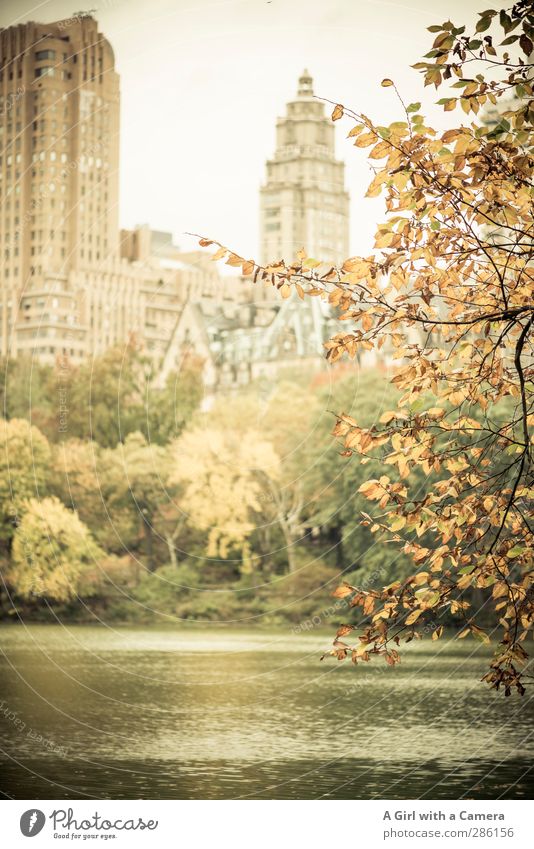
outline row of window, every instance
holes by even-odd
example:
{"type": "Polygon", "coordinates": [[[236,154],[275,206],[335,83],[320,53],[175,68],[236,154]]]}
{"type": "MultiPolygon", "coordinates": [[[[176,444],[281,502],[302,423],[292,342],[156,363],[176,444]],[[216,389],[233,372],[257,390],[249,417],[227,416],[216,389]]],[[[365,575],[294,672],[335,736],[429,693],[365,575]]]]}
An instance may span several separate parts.
{"type": "MultiPolygon", "coordinates": [[[[35,52],[35,60],[39,61],[51,59],[49,60],[55,60],[56,56],[56,51],[49,49],[47,50],[43,50],[35,52]]],[[[63,53],[63,60],[66,61],[67,57],[67,53],[63,53]]]]}
{"type": "MultiPolygon", "coordinates": [[[[12,81],[15,77],[15,73],[11,68],[6,76],[6,80],[12,81]]],[[[22,66],[19,66],[16,76],[18,79],[22,78],[22,66]]],[[[4,76],[4,71],[0,69],[0,83],[3,82],[4,76]]]]}
{"type": "MultiPolygon", "coordinates": [[[[49,131],[55,132],[59,129],[55,114],[52,120],[46,118],[46,113],[39,111],[36,106],[34,118],[32,125],[33,132],[38,132],[39,128],[44,134],[48,127],[49,131]]],[[[63,120],[63,132],[66,133],[71,127],[68,121],[63,120]]],[[[65,109],[64,118],[67,118],[67,113],[65,109]]]]}
{"type": "Polygon", "coordinates": [[[51,145],[58,145],[64,148],[68,147],[68,139],[64,136],[59,139],[53,134],[48,140],[43,136],[34,135],[32,138],[32,148],[43,147],[49,143],[51,145]]]}
{"type": "MultiPolygon", "coordinates": [[[[34,302],[24,302],[24,310],[30,309],[31,306],[34,306],[40,309],[44,308],[46,306],[46,302],[44,299],[40,299],[34,302]]],[[[52,308],[59,308],[59,298],[52,298],[52,308]]]]}
{"type": "MultiPolygon", "coordinates": [[[[54,252],[52,244],[45,248],[41,245],[35,246],[31,245],[31,256],[52,256],[54,252]]],[[[61,247],[59,252],[61,259],[66,259],[66,251],[64,247],[61,247]]]]}
{"type": "MultiPolygon", "coordinates": [[[[50,212],[44,216],[34,215],[26,215],[24,220],[26,224],[29,223],[32,227],[44,220],[47,223],[52,223],[50,217],[50,212]]],[[[6,241],[11,241],[10,232],[12,225],[15,229],[19,227],[20,219],[16,215],[13,219],[8,217],[5,218],[6,241]]],[[[59,210],[64,213],[66,209],[65,200],[58,203],[59,210]]],[[[96,204],[96,215],[100,218],[101,207],[96,204]]],[[[55,202],[53,198],[50,201],[50,207],[55,208],[55,202]]],[[[94,206],[90,205],[89,210],[92,215],[94,206]]],[[[107,238],[104,241],[104,248],[107,249],[107,238]]],[[[34,238],[35,230],[31,230],[31,237],[34,238]]],[[[95,236],[95,240],[98,241],[99,236],[95,236]]],[[[2,238],[2,234],[0,232],[0,242],[2,238]]],[[[43,230],[38,230],[40,235],[43,230]]],[[[61,219],[63,224],[64,218],[61,219]]]]}
{"type": "MultiPolygon", "coordinates": [[[[56,77],[56,68],[52,66],[42,66],[35,69],[34,74],[35,78],[46,77],[56,77]]],[[[71,79],[71,73],[62,69],[57,75],[60,79],[64,80],[71,79]]]]}
{"type": "MultiPolygon", "coordinates": [[[[42,150],[41,151],[32,153],[32,162],[34,163],[38,161],[43,162],[46,160],[46,151],[42,150]]],[[[50,151],[49,156],[49,161],[53,162],[57,161],[57,155],[56,151],[50,151]]],[[[61,153],[59,159],[61,163],[65,163],[69,160],[66,153],[61,153]]]]}
{"type": "Polygon", "coordinates": [[[34,101],[39,102],[40,100],[44,102],[50,99],[56,98],[54,104],[60,101],[60,100],[64,102],[68,100],[68,92],[63,92],[52,88],[49,88],[36,91],[33,93],[34,101]]]}
{"type": "MultiPolygon", "coordinates": [[[[18,137],[22,130],[22,126],[21,122],[17,122],[15,126],[15,132],[18,137]]],[[[11,137],[12,133],[12,125],[10,124],[6,126],[6,135],[11,137]]],[[[3,135],[4,131],[4,126],[0,126],[0,135],[3,135]]],[[[20,139],[17,145],[17,149],[20,149],[20,139]]],[[[8,148],[12,146],[12,141],[8,148]]]]}
{"type": "MultiPolygon", "coordinates": [[[[17,163],[21,163],[21,155],[20,153],[13,156],[12,154],[8,154],[5,159],[6,166],[10,166],[13,162],[17,163]]],[[[0,168],[3,163],[3,157],[4,156],[0,155],[0,168]]]]}
{"type": "MultiPolygon", "coordinates": [[[[10,218],[5,218],[5,227],[7,231],[11,228],[11,222],[16,229],[19,225],[19,217],[15,216],[13,220],[10,218]]],[[[31,222],[32,226],[37,218],[37,216],[26,213],[24,220],[25,223],[31,222]]],[[[37,200],[32,202],[32,209],[34,210],[42,205],[44,199],[40,198],[37,200]]],[[[64,212],[66,208],[66,203],[62,199],[58,204],[60,210],[64,212]]],[[[14,206],[14,211],[18,211],[20,206],[19,200],[16,198],[14,206]]],[[[53,208],[55,205],[55,201],[52,197],[50,204],[53,208]]]]}
{"type": "MultiPolygon", "coordinates": [[[[66,241],[66,232],[62,231],[58,232],[54,230],[49,230],[49,238],[52,239],[56,238],[56,236],[60,236],[62,241],[66,241]]],[[[41,239],[45,238],[44,230],[40,229],[41,230],[32,230],[30,234],[31,240],[37,239],[41,239]]]]}
{"type": "MultiPolygon", "coordinates": [[[[35,353],[42,354],[59,354],[61,350],[57,347],[49,346],[39,346],[32,349],[35,353]]],[[[72,348],[68,349],[63,347],[61,351],[62,355],[67,355],[70,353],[71,356],[76,356],[76,351],[72,348]]]]}
{"type": "MultiPolygon", "coordinates": [[[[49,192],[53,194],[56,190],[56,185],[53,181],[46,184],[42,183],[39,184],[35,182],[32,184],[31,189],[32,194],[48,195],[49,192]]],[[[58,190],[62,193],[66,193],[67,187],[65,183],[61,183],[58,190]]]]}
{"type": "Polygon", "coordinates": [[[6,114],[11,120],[14,115],[17,119],[23,110],[22,110],[19,97],[15,95],[10,95],[5,99],[1,96],[0,100],[0,112],[6,114]]]}
{"type": "MultiPolygon", "coordinates": [[[[11,143],[5,146],[4,150],[11,150],[20,151],[22,146],[21,143],[21,139],[20,134],[16,139],[12,140],[11,143]]],[[[3,129],[0,125],[0,137],[3,129]]],[[[0,140],[0,146],[1,144],[1,138],[0,140]]]]}

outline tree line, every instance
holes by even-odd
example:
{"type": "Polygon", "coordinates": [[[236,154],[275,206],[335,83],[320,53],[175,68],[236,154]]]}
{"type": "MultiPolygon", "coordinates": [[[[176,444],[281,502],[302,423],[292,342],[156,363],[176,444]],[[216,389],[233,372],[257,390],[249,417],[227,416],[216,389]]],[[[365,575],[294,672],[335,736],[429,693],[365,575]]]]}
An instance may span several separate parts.
{"type": "Polygon", "coordinates": [[[311,571],[328,584],[356,571],[368,582],[391,578],[407,567],[407,559],[356,522],[364,500],[356,491],[376,467],[342,461],[337,439],[330,435],[335,420],[331,410],[341,403],[348,411],[356,405],[371,425],[397,395],[382,373],[330,372],[326,375],[290,371],[268,386],[264,381],[215,399],[208,412],[203,411],[202,364],[191,360],[161,388],[144,353],[131,344],[115,348],[77,367],[39,364],[23,358],[3,363],[3,404],[0,500],[0,549],[4,591],[1,605],[5,616],[18,605],[37,615],[55,605],[77,617],[93,606],[115,604],[118,615],[130,619],[142,614],[135,600],[138,595],[157,607],[162,599],[166,610],[202,608],[199,597],[181,605],[190,588],[270,586],[280,577],[291,576],[294,609],[287,615],[299,617],[299,592],[308,593],[311,571]]]}

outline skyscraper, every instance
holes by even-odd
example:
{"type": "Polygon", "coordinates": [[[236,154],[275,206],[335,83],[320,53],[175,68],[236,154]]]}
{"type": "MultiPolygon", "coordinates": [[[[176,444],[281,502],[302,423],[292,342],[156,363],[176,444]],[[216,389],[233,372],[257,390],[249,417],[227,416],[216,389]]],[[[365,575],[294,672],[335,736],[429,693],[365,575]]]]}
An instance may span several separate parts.
{"type": "MultiPolygon", "coordinates": [[[[14,353],[33,348],[36,337],[46,338],[48,349],[56,349],[52,340],[69,335],[68,351],[79,355],[84,336],[76,327],[74,274],[119,257],[118,204],[119,110],[119,78],[115,71],[113,49],[99,31],[97,23],[91,16],[82,15],[50,24],[26,23],[0,31],[0,86],[3,135],[2,139],[0,240],[4,262],[1,299],[1,351],[14,353]]],[[[58,345],[58,354],[66,346],[58,345]]]]}
{"type": "Polygon", "coordinates": [[[118,223],[119,166],[119,81],[111,45],[99,31],[97,21],[88,13],[79,13],[68,19],[47,24],[27,23],[0,31],[0,142],[2,149],[0,168],[0,246],[3,262],[0,271],[0,355],[15,356],[26,353],[46,361],[76,361],[134,337],[156,361],[161,360],[185,298],[216,290],[216,269],[206,271],[206,262],[193,256],[181,257],[169,234],[159,234],[167,250],[155,249],[158,236],[145,227],[120,233],[118,223]]]}
{"type": "Polygon", "coordinates": [[[304,247],[309,256],[329,262],[337,262],[347,258],[349,251],[349,197],[344,187],[344,163],[335,158],[335,128],[325,110],[324,104],[313,97],[313,80],[305,70],[298,80],[298,97],[287,104],[286,115],[276,121],[276,150],[273,158],[267,162],[267,179],[260,192],[260,217],[261,261],[265,263],[282,258],[292,260],[299,249],[304,247]]]}

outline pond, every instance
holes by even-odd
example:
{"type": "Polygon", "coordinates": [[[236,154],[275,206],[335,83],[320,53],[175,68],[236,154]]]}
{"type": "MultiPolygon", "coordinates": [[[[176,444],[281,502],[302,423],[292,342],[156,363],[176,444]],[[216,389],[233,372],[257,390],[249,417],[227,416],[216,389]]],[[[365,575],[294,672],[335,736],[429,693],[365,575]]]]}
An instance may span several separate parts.
{"type": "Polygon", "coordinates": [[[504,698],[480,683],[489,650],[470,640],[411,643],[403,652],[401,665],[391,669],[381,661],[356,666],[319,657],[332,635],[323,633],[296,634],[288,630],[230,630],[219,627],[179,629],[21,624],[5,626],[0,630],[0,792],[4,798],[60,799],[64,798],[255,799],[375,798],[382,799],[528,798],[532,794],[533,696],[504,698]]]}

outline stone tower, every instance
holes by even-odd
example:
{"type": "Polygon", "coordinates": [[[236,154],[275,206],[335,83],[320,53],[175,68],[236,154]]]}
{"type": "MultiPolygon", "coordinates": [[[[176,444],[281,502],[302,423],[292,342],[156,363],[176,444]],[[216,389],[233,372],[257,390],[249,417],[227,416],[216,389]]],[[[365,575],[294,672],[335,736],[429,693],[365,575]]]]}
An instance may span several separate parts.
{"type": "Polygon", "coordinates": [[[299,80],[297,97],[287,104],[286,115],[277,120],[275,153],[273,158],[267,161],[267,179],[260,192],[260,250],[262,263],[280,259],[292,260],[299,249],[304,248],[309,256],[333,263],[345,259],[349,253],[349,197],[344,185],[344,163],[335,158],[335,128],[325,110],[325,104],[313,97],[313,79],[305,69],[299,80]]]}

